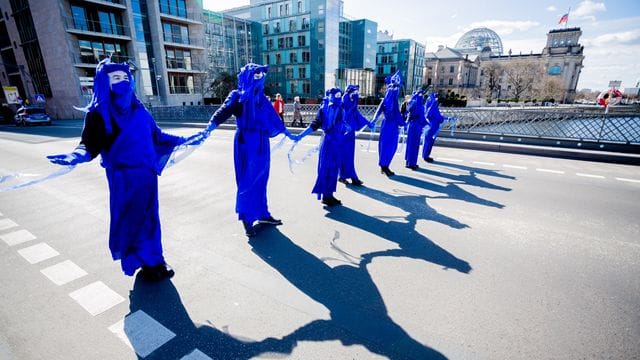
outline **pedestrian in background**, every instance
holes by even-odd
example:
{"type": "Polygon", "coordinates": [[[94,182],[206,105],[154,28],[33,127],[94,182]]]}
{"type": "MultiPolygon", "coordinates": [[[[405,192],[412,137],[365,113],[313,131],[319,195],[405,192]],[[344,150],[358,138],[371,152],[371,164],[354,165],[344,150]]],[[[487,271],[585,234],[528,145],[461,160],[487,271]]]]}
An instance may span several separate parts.
{"type": "Polygon", "coordinates": [[[303,127],[304,125],[302,118],[301,112],[301,108],[300,97],[295,95],[294,100],[294,105],[293,103],[294,108],[293,115],[293,119],[291,125],[291,126],[295,126],[297,121],[299,124],[299,126],[303,127]]]}
{"type": "Polygon", "coordinates": [[[285,104],[281,94],[278,93],[274,102],[274,108],[281,119],[284,124],[284,112],[285,104]]]}

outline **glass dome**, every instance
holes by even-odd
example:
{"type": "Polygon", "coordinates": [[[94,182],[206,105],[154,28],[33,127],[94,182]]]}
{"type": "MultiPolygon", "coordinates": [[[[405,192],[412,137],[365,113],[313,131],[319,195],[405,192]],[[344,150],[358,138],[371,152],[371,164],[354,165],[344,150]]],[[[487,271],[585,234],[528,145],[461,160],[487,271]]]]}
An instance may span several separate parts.
{"type": "Polygon", "coordinates": [[[486,28],[477,28],[464,33],[456,44],[455,49],[463,53],[476,53],[481,52],[483,48],[490,47],[492,55],[501,55],[503,51],[502,42],[497,33],[490,29],[486,28]]]}

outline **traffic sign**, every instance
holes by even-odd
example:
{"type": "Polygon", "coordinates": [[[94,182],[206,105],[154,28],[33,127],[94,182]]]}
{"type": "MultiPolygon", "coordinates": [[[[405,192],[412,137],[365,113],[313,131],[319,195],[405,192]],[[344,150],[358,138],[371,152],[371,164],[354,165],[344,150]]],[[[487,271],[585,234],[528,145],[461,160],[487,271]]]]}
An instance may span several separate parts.
{"type": "Polygon", "coordinates": [[[35,103],[44,103],[45,101],[45,96],[42,94],[36,94],[35,93],[34,98],[35,103]]]}

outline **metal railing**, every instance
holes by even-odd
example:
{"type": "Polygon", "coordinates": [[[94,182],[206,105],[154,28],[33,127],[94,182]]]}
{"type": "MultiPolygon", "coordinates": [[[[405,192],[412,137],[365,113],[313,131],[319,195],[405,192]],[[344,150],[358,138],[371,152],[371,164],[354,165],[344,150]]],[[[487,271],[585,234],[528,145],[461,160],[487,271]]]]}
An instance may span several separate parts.
{"type": "MultiPolygon", "coordinates": [[[[556,110],[540,109],[533,110],[523,109],[486,109],[464,108],[441,108],[442,115],[457,118],[454,123],[446,121],[442,124],[440,136],[467,139],[473,139],[579,148],[640,153],[640,112],[614,114],[605,114],[601,111],[597,112],[583,112],[572,109],[560,109],[556,110]]],[[[180,106],[176,107],[155,107],[151,109],[156,120],[206,122],[219,106],[180,106]]],[[[307,126],[315,117],[319,108],[318,104],[308,105],[304,103],[301,107],[303,126],[307,126]]],[[[378,106],[359,106],[360,113],[371,120],[378,106]]],[[[293,119],[293,104],[286,104],[284,122],[289,127],[293,119]]],[[[382,119],[378,119],[378,128],[382,119]]]]}
{"type": "Polygon", "coordinates": [[[90,20],[84,18],[64,17],[65,29],[91,32],[109,35],[128,36],[128,27],[121,24],[116,24],[109,22],[90,20]]]}

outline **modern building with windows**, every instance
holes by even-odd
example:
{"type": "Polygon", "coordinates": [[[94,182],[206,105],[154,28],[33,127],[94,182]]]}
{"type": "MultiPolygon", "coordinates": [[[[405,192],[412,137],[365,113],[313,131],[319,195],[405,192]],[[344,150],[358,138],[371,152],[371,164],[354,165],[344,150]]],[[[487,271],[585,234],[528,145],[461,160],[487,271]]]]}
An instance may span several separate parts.
{"type": "Polygon", "coordinates": [[[377,23],[367,19],[350,20],[343,17],[339,25],[339,55],[340,59],[336,79],[336,86],[343,89],[350,84],[355,84],[359,85],[359,93],[361,98],[375,96],[375,73],[374,71],[376,55],[377,29],[377,23]]]}
{"type": "Polygon", "coordinates": [[[425,46],[411,39],[407,39],[393,40],[389,35],[381,36],[377,44],[376,75],[376,88],[379,95],[384,94],[385,84],[385,77],[393,74],[397,71],[401,72],[403,80],[404,94],[410,94],[414,90],[422,86],[423,82],[423,75],[425,63],[425,46]]]}
{"type": "Polygon", "coordinates": [[[2,84],[18,86],[21,94],[25,99],[41,93],[46,97],[46,108],[55,117],[69,118],[82,116],[72,106],[83,106],[91,96],[96,64],[105,57],[111,56],[114,61],[128,61],[137,82],[137,94],[144,103],[173,105],[198,103],[202,97],[195,93],[199,82],[203,81],[206,73],[201,2],[196,0],[56,0],[47,1],[25,0],[0,0],[0,7],[10,46],[2,49],[2,84]]]}
{"type": "Polygon", "coordinates": [[[203,18],[205,38],[205,48],[208,78],[212,81],[219,74],[225,72],[232,74],[236,74],[244,65],[250,62],[255,62],[259,60],[260,23],[218,12],[208,10],[204,10],[203,18]]]}

